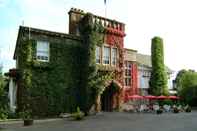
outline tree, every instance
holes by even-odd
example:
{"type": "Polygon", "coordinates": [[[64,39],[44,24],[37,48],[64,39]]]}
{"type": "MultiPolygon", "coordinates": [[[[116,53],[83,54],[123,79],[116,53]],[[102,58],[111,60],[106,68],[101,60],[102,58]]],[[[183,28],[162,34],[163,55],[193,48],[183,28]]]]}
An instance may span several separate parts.
{"type": "Polygon", "coordinates": [[[149,83],[150,87],[149,92],[154,95],[168,95],[167,82],[167,74],[165,70],[164,59],[163,42],[162,38],[158,37],[154,37],[152,40],[151,49],[151,54],[152,68],[151,77],[149,83]]]}
{"type": "Polygon", "coordinates": [[[175,80],[177,87],[178,94],[184,102],[185,102],[191,105],[192,106],[197,106],[197,101],[196,103],[197,97],[197,72],[196,72],[193,70],[186,70],[182,69],[184,70],[180,70],[177,75],[175,80]]]}

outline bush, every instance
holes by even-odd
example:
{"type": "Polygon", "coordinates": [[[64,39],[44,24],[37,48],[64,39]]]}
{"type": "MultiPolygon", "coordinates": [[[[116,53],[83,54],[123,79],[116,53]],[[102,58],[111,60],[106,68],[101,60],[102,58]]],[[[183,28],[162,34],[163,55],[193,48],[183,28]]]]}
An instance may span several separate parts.
{"type": "Polygon", "coordinates": [[[7,113],[6,109],[0,108],[0,119],[4,120],[7,119],[8,115],[8,111],[7,113]]]}
{"type": "Polygon", "coordinates": [[[80,109],[81,108],[77,107],[77,112],[71,115],[72,117],[73,118],[75,119],[73,120],[82,120],[84,117],[84,113],[80,111],[80,109]]]}
{"type": "Polygon", "coordinates": [[[19,116],[24,120],[32,119],[32,117],[31,113],[32,115],[31,111],[25,110],[27,111],[19,112],[19,116]]]}
{"type": "Polygon", "coordinates": [[[0,119],[7,119],[8,115],[8,96],[7,98],[8,94],[8,90],[6,90],[7,88],[7,83],[5,78],[0,74],[0,119]]]}

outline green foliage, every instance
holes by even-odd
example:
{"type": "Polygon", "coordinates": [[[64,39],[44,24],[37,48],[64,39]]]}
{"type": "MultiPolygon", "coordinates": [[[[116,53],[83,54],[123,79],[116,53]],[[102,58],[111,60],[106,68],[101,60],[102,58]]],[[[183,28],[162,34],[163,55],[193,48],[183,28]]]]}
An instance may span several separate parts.
{"type": "Polygon", "coordinates": [[[19,111],[19,116],[24,120],[32,119],[32,112],[27,110],[26,111],[20,112],[19,111]]]}
{"type": "Polygon", "coordinates": [[[4,78],[2,74],[0,74],[0,119],[6,119],[8,116],[8,96],[7,98],[8,94],[8,89],[6,89],[7,85],[6,83],[7,83],[5,78],[4,78]]]}
{"type": "Polygon", "coordinates": [[[74,113],[70,116],[74,118],[74,120],[82,120],[84,117],[84,113],[80,111],[80,109],[81,108],[77,107],[77,112],[74,113]]]}
{"type": "Polygon", "coordinates": [[[81,98],[80,96],[80,101],[79,105],[83,112],[84,111],[87,115],[87,113],[96,100],[96,96],[101,93],[104,89],[104,85],[107,80],[111,78],[111,74],[109,73],[107,73],[99,72],[97,66],[96,67],[95,51],[97,44],[98,46],[102,44],[103,44],[103,40],[104,38],[102,32],[103,34],[104,29],[101,24],[93,22],[93,15],[91,14],[86,14],[80,23],[80,31],[83,39],[84,51],[81,59],[82,61],[82,67],[81,72],[83,75],[80,80],[81,80],[80,83],[81,89],[80,87],[80,92],[81,98]]]}
{"type": "MultiPolygon", "coordinates": [[[[22,78],[20,80],[21,83],[19,92],[20,96],[18,100],[18,111],[21,112],[26,105],[29,104],[29,109],[31,109],[34,116],[44,117],[49,116],[59,115],[59,113],[64,112],[75,112],[77,105],[77,92],[79,85],[80,66],[81,66],[80,62],[82,51],[81,53],[82,47],[81,49],[80,41],[69,39],[62,39],[57,40],[55,39],[50,41],[50,62],[45,62],[37,61],[35,56],[36,54],[36,40],[26,40],[22,41],[20,47],[21,52],[18,55],[18,59],[19,69],[21,69],[22,78]],[[26,50],[26,49],[31,47],[31,49],[26,50]],[[43,108],[37,108],[41,106],[43,108]]],[[[50,36],[48,39],[50,40],[50,36]]]]}
{"type": "Polygon", "coordinates": [[[196,72],[192,70],[182,70],[180,71],[179,71],[175,80],[177,87],[178,94],[181,98],[183,101],[184,102],[192,106],[197,106],[197,72],[196,72]]]}
{"type": "Polygon", "coordinates": [[[27,107],[32,110],[33,115],[41,117],[58,115],[62,112],[75,112],[78,106],[86,115],[90,108],[94,103],[97,95],[103,91],[105,81],[111,78],[112,74],[111,73],[99,73],[96,64],[95,57],[95,53],[96,45],[102,45],[104,37],[103,36],[104,28],[97,22],[93,24],[92,14],[87,14],[80,22],[80,31],[82,40],[77,40],[65,38],[58,38],[50,36],[44,36],[44,39],[48,40],[50,44],[50,58],[49,62],[42,62],[36,60],[36,40],[42,40],[43,36],[39,34],[32,34],[32,40],[27,40],[28,36],[21,41],[19,49],[18,58],[19,69],[21,69],[22,78],[20,80],[21,83],[19,93],[21,97],[18,100],[18,112],[23,111],[24,106],[28,104],[31,106],[27,107]]]}
{"type": "Polygon", "coordinates": [[[182,89],[179,93],[184,102],[190,105],[191,106],[197,106],[197,85],[195,86],[190,86],[182,89]]]}
{"type": "Polygon", "coordinates": [[[167,74],[165,70],[164,59],[163,45],[163,41],[162,39],[158,37],[154,37],[152,40],[151,50],[151,54],[152,68],[151,76],[149,84],[150,84],[150,88],[149,90],[151,94],[156,95],[168,95],[167,80],[167,74]]]}

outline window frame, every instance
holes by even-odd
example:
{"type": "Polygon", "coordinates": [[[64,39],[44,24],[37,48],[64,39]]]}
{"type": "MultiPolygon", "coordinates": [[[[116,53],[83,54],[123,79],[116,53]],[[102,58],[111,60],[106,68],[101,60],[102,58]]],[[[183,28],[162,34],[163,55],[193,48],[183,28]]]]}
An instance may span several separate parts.
{"type": "Polygon", "coordinates": [[[111,47],[107,45],[104,44],[102,50],[102,64],[105,65],[111,65],[111,47]],[[109,63],[107,64],[103,61],[105,60],[104,57],[105,48],[109,48],[109,63]]]}
{"type": "Polygon", "coordinates": [[[111,64],[112,66],[116,66],[118,62],[118,48],[116,47],[111,47],[111,64]],[[113,49],[117,50],[116,51],[116,55],[115,64],[113,64],[113,49]]]}
{"type": "Polygon", "coordinates": [[[102,63],[102,47],[100,46],[96,46],[95,59],[96,57],[96,64],[100,64],[102,63]],[[97,50],[99,47],[99,63],[97,61],[97,50]]]}
{"type": "Polygon", "coordinates": [[[124,86],[127,87],[131,87],[132,85],[132,71],[131,73],[132,69],[132,62],[130,61],[125,61],[124,68],[124,86]],[[130,79],[130,82],[127,83],[127,80],[130,79]],[[127,73],[128,72],[130,73],[127,73]],[[128,85],[128,83],[129,83],[129,84],[128,85]]]}
{"type": "MultiPolygon", "coordinates": [[[[42,62],[49,62],[50,58],[50,43],[47,41],[41,40],[37,40],[36,43],[36,60],[42,62]],[[38,58],[38,56],[42,56],[41,57],[43,56],[39,55],[38,42],[39,44],[42,43],[47,43],[47,49],[46,50],[48,51],[44,52],[48,54],[47,55],[43,57],[48,57],[48,59],[47,60],[38,58]]],[[[40,50],[41,50],[41,49],[40,48],[40,50]]]]}

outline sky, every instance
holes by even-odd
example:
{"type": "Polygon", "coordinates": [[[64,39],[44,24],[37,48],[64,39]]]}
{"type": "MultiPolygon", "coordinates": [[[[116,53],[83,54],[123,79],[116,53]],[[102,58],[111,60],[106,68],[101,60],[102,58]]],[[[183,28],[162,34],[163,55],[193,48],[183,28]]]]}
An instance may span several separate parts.
{"type": "Polygon", "coordinates": [[[113,19],[126,23],[126,28],[125,47],[137,50],[139,53],[151,55],[151,39],[155,36],[159,36],[163,38],[164,42],[164,50],[165,64],[174,71],[178,71],[182,69],[192,69],[197,70],[197,62],[196,58],[197,54],[197,7],[197,0],[120,0],[107,0],[106,7],[104,4],[104,0],[0,0],[0,61],[3,65],[3,71],[6,72],[11,68],[15,68],[15,62],[13,57],[19,26],[23,24],[27,26],[60,32],[68,33],[68,12],[71,7],[79,8],[87,12],[91,12],[97,15],[105,16],[105,7],[107,10],[107,17],[113,19]]]}

